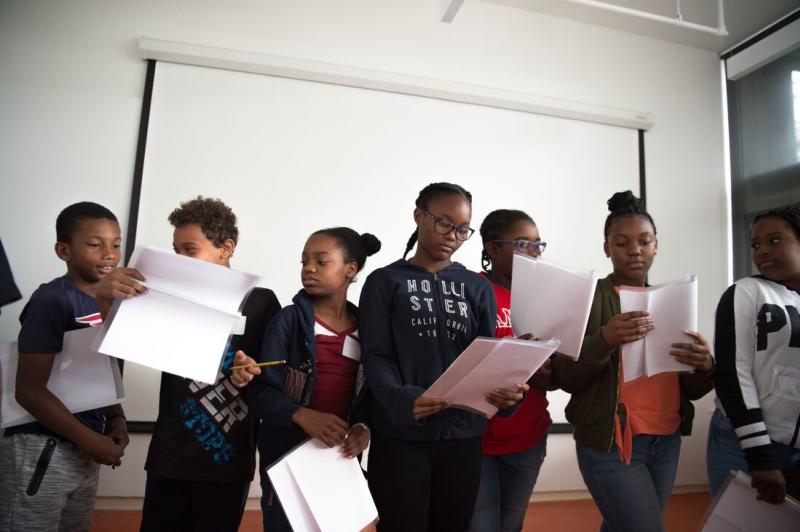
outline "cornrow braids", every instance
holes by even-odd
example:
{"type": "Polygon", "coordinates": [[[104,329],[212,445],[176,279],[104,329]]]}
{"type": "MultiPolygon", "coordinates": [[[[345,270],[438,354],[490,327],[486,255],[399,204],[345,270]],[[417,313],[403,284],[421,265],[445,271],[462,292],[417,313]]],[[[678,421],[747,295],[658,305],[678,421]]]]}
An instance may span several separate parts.
{"type": "Polygon", "coordinates": [[[625,217],[640,216],[645,218],[652,224],[654,235],[656,232],[656,227],[652,217],[645,208],[641,200],[634,195],[629,189],[625,191],[615,193],[607,202],[610,213],[606,218],[604,230],[604,236],[607,240],[613,221],[618,218],[625,217]]]}
{"type": "Polygon", "coordinates": [[[763,218],[774,217],[779,218],[785,221],[792,229],[797,239],[800,240],[800,206],[788,206],[770,210],[759,214],[754,219],[751,227],[763,218]]]}
{"type": "MultiPolygon", "coordinates": [[[[488,242],[502,239],[503,234],[513,225],[522,220],[528,221],[535,226],[534,220],[526,213],[520,210],[503,209],[499,209],[488,214],[482,223],[479,231],[484,245],[488,242]]],[[[488,272],[491,266],[491,258],[484,247],[481,254],[481,263],[483,271],[488,272]]]]}
{"type": "MultiPolygon", "coordinates": [[[[429,184],[421,190],[415,202],[416,207],[422,210],[427,210],[429,202],[442,196],[453,195],[460,195],[464,197],[471,206],[472,200],[472,195],[460,185],[443,182],[438,182],[429,184]]],[[[416,243],[418,238],[418,229],[415,229],[408,241],[403,256],[404,260],[416,243]]]]}

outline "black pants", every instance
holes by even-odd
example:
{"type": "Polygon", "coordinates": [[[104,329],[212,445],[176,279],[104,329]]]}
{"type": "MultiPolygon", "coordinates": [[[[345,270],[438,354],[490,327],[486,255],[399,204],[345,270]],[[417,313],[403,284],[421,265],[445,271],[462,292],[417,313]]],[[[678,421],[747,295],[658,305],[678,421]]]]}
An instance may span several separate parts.
{"type": "Polygon", "coordinates": [[[141,532],[234,532],[238,530],[241,521],[250,483],[214,483],[172,479],[158,476],[148,473],[142,515],[141,532]]]}
{"type": "Polygon", "coordinates": [[[472,516],[480,480],[481,468],[481,437],[458,440],[444,440],[433,442],[417,442],[398,439],[373,431],[368,463],[368,475],[369,486],[379,513],[378,532],[462,532],[467,530],[472,516]]]}

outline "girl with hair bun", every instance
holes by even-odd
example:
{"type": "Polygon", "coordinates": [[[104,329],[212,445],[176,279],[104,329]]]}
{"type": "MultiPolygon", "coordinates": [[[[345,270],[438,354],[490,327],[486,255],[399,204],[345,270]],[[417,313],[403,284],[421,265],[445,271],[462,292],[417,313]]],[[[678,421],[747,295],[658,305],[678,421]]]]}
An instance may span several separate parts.
{"type": "Polygon", "coordinates": [[[364,265],[367,257],[380,251],[381,243],[375,236],[367,233],[360,235],[350,228],[336,227],[316,231],[306,241],[302,254],[301,280],[303,287],[293,299],[293,304],[282,309],[271,321],[265,334],[262,349],[262,360],[286,360],[286,365],[266,366],[250,386],[250,404],[261,419],[258,440],[262,493],[261,503],[265,531],[292,531],[291,527],[266,473],[270,464],[307,438],[317,438],[330,447],[341,446],[342,454],[348,458],[359,455],[370,442],[370,431],[361,415],[364,392],[361,364],[361,350],[359,338],[358,308],[347,300],[347,291],[364,265]]]}
{"type": "Polygon", "coordinates": [[[655,223],[640,201],[629,191],[614,194],[608,202],[609,211],[604,230],[604,252],[611,260],[614,272],[598,282],[579,359],[557,356],[552,360],[551,383],[572,394],[566,409],[566,417],[573,425],[579,466],[585,482],[603,517],[602,531],[664,531],[663,510],[675,480],[682,436],[690,433],[694,410],[690,400],[697,400],[711,390],[713,362],[708,343],[697,331],[684,331],[688,338],[676,340],[669,354],[697,369],[694,373],[664,373],[624,383],[620,346],[641,339],[658,325],[643,311],[621,313],[618,289],[622,285],[644,287],[657,250],[655,223]]]}
{"type": "MultiPolygon", "coordinates": [[[[407,244],[404,258],[375,271],[369,276],[361,293],[362,320],[361,325],[366,376],[372,398],[371,420],[373,431],[369,460],[369,483],[380,517],[378,532],[397,531],[464,531],[469,527],[481,474],[481,435],[486,429],[485,417],[464,410],[454,409],[442,398],[422,397],[423,392],[446,370],[477,336],[494,336],[496,315],[494,295],[489,280],[451,260],[452,256],[475,231],[471,228],[471,195],[460,186],[448,183],[433,183],[421,190],[413,214],[416,226],[407,244]],[[408,261],[404,259],[416,243],[416,251],[408,261]]],[[[512,390],[486,389],[486,400],[499,408],[514,407],[522,398],[528,384],[520,383],[512,390]]]]}

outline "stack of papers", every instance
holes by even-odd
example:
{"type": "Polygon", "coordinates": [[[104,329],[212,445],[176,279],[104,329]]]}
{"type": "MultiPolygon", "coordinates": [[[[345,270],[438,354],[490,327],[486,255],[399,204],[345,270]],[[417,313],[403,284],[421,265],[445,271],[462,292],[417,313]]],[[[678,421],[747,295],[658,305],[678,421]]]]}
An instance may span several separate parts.
{"type": "Polygon", "coordinates": [[[216,382],[224,354],[230,335],[243,333],[243,318],[239,311],[243,301],[259,280],[258,276],[151,247],[135,249],[130,266],[145,276],[148,292],[141,296],[116,302],[104,326],[104,333],[98,340],[98,350],[102,353],[208,384],[216,382]]]}
{"type": "Polygon", "coordinates": [[[620,294],[621,312],[648,311],[655,326],[645,337],[635,342],[623,344],[621,350],[624,378],[626,382],[645,376],[651,376],[659,373],[679,371],[694,371],[693,367],[679,362],[670,352],[673,348],[671,343],[682,342],[693,342],[693,339],[685,334],[684,330],[697,330],[697,277],[691,274],[687,279],[644,288],[620,286],[620,294]]]}
{"type": "Polygon", "coordinates": [[[511,297],[511,318],[514,331],[519,335],[531,333],[534,338],[557,338],[561,343],[558,351],[575,359],[579,357],[598,277],[595,271],[578,271],[570,270],[541,257],[535,258],[522,254],[515,254],[513,260],[513,271],[511,297]]]}
{"type": "MultiPolygon", "coordinates": [[[[65,333],[62,351],[56,354],[47,387],[66,407],[72,414],[120,403],[124,400],[124,393],[117,361],[97,353],[92,347],[98,332],[98,328],[89,327],[65,333]]],[[[34,421],[34,417],[15,401],[15,387],[18,359],[17,343],[0,345],[0,370],[2,374],[2,401],[0,405],[0,428],[6,428],[34,421]]]]}
{"type": "Polygon", "coordinates": [[[499,410],[486,400],[485,393],[499,388],[514,389],[515,384],[524,384],[559,347],[559,342],[555,340],[544,342],[525,340],[509,337],[499,339],[478,337],[470,345],[421,396],[425,397],[449,399],[453,406],[491,418],[499,410]]]}
{"type": "Polygon", "coordinates": [[[740,470],[730,476],[722,491],[708,512],[705,523],[702,527],[702,532],[788,532],[796,532],[800,527],[800,505],[788,499],[779,505],[773,505],[766,502],[757,500],[757,491],[750,486],[751,477],[740,470]]]}
{"type": "Polygon", "coordinates": [[[318,439],[311,439],[300,445],[271,466],[267,472],[292,527],[295,531],[322,532],[353,532],[361,530],[377,519],[378,513],[357,459],[342,456],[340,447],[329,448],[318,439]]]}

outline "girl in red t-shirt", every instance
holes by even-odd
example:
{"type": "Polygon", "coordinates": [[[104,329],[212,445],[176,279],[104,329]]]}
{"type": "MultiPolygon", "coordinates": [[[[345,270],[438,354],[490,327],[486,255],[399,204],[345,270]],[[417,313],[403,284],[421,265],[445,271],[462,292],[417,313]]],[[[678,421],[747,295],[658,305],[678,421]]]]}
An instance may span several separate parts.
{"type": "MultiPolygon", "coordinates": [[[[545,393],[549,364],[549,360],[530,381],[532,385],[520,407],[512,417],[495,416],[489,421],[487,430],[482,439],[483,458],[480,486],[470,530],[475,531],[521,531],[526,510],[546,452],[547,429],[551,423],[545,393]]],[[[538,229],[531,217],[519,210],[497,210],[490,213],[482,223],[480,230],[483,243],[482,262],[484,274],[492,283],[497,302],[497,320],[496,337],[513,336],[510,314],[511,286],[513,255],[516,251],[538,257],[544,250],[547,243],[541,241],[538,229]]]]}

